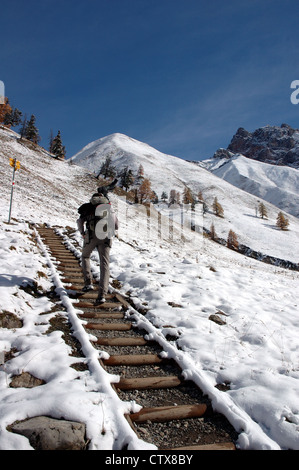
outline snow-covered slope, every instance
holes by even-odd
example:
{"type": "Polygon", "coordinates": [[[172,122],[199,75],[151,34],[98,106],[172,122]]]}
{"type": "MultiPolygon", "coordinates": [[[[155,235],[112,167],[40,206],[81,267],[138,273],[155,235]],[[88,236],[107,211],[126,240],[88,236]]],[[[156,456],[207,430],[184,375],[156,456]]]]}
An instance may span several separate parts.
{"type": "MultiPolygon", "coordinates": [[[[166,204],[159,204],[156,208],[166,216],[170,215],[178,221],[184,220],[188,225],[192,217],[193,222],[201,231],[203,227],[210,229],[211,224],[214,223],[217,235],[226,239],[230,228],[237,234],[239,242],[265,254],[295,262],[299,259],[297,250],[299,233],[299,219],[290,216],[291,230],[283,233],[275,228],[276,219],[278,211],[277,207],[272,204],[267,204],[268,214],[268,220],[262,220],[256,216],[259,197],[247,193],[202,167],[173,156],[163,154],[150,146],[121,134],[113,134],[88,144],[70,160],[74,163],[97,173],[108,155],[111,157],[112,163],[119,171],[124,167],[128,167],[136,173],[141,164],[144,169],[144,176],[150,179],[152,183],[152,188],[160,198],[163,191],[169,192],[174,188],[182,194],[187,185],[196,196],[200,190],[210,210],[203,217],[201,204],[197,205],[195,213],[191,213],[190,208],[186,207],[171,211],[166,204]],[[224,210],[224,218],[214,217],[211,207],[216,196],[224,210]]],[[[264,178],[265,192],[270,178],[260,177],[260,187],[264,178]]]]}
{"type": "Polygon", "coordinates": [[[230,158],[214,158],[200,162],[200,165],[207,169],[217,176],[237,187],[264,200],[293,215],[299,218],[299,170],[288,166],[278,166],[250,159],[240,154],[236,154],[230,158]]]}
{"type": "MultiPolygon", "coordinates": [[[[244,449],[299,449],[298,294],[298,273],[259,262],[214,243],[197,232],[184,231],[174,222],[168,232],[169,212],[167,207],[159,207],[167,216],[160,219],[154,209],[150,220],[143,206],[127,204],[125,200],[112,195],[111,199],[120,220],[119,238],[114,239],[111,254],[111,276],[120,282],[123,295],[129,292],[136,306],[148,311],[142,315],[132,309],[135,321],[165,347],[166,353],[178,361],[185,377],[198,383],[211,399],[215,409],[225,414],[240,434],[237,445],[244,449]],[[226,323],[219,325],[210,320],[210,315],[218,312],[226,323]],[[222,392],[216,388],[215,384],[226,384],[230,390],[222,392]],[[178,339],[169,342],[164,338],[170,334],[178,339]]],[[[79,372],[69,367],[73,360],[59,332],[47,333],[50,318],[59,313],[73,320],[75,307],[70,301],[64,303],[66,310],[59,312],[51,297],[41,296],[36,298],[18,287],[35,279],[40,288],[49,289],[50,279],[56,282],[57,293],[65,293],[55,267],[45,252],[34,244],[32,230],[26,221],[47,222],[60,227],[75,226],[77,206],[87,200],[98,184],[84,168],[64,162],[55,161],[42,149],[18,143],[16,133],[0,130],[1,209],[0,232],[1,281],[0,286],[1,309],[13,313],[25,323],[22,328],[0,330],[0,352],[18,349],[17,353],[0,368],[0,449],[30,449],[27,438],[9,432],[6,427],[14,421],[42,414],[85,423],[91,449],[119,450],[127,445],[129,450],[149,448],[147,444],[133,438],[121,419],[122,413],[138,409],[138,402],[122,403],[107,390],[112,377],[91,367],[90,371],[79,372]],[[29,372],[46,382],[42,387],[15,389],[9,387],[12,375],[22,371],[29,372]],[[17,172],[11,225],[7,224],[12,170],[8,163],[10,155],[21,161],[21,170],[17,172]],[[48,280],[41,274],[50,274],[48,280]]],[[[223,230],[231,226],[237,231],[237,226],[248,242],[279,256],[298,260],[298,220],[291,217],[290,232],[281,233],[274,226],[276,208],[271,206],[268,222],[255,217],[256,199],[203,169],[196,170],[185,163],[180,167],[178,162],[172,165],[177,180],[188,178],[202,189],[208,198],[215,194],[224,206],[223,230]]],[[[155,160],[152,171],[164,173],[163,187],[172,173],[155,160]]],[[[65,241],[72,249],[74,241],[83,242],[77,231],[71,238],[65,231],[65,241]]],[[[218,229],[218,220],[209,212],[204,218],[207,227],[213,219],[218,229]]],[[[89,350],[89,360],[97,358],[98,352],[89,350]]],[[[98,270],[97,254],[93,254],[93,268],[98,270]]],[[[154,183],[149,159],[146,171],[154,183]]],[[[81,338],[85,347],[89,337],[82,332],[81,338]]],[[[81,331],[77,318],[74,332],[81,331]]],[[[189,214],[178,210],[174,217],[189,214]]],[[[146,158],[139,154],[138,161],[146,162],[146,158]]],[[[204,220],[199,209],[195,216],[204,220]]]]}

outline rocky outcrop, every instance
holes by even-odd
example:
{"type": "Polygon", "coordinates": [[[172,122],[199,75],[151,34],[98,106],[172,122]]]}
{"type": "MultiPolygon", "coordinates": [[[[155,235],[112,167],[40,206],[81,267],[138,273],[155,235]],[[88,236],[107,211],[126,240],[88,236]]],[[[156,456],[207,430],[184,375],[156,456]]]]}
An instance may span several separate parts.
{"type": "Polygon", "coordinates": [[[290,166],[295,168],[299,168],[299,130],[293,128],[286,124],[282,124],[280,127],[276,126],[266,126],[258,129],[251,133],[243,128],[239,128],[233,137],[227,149],[234,154],[240,153],[249,158],[271,164],[290,166]]]}

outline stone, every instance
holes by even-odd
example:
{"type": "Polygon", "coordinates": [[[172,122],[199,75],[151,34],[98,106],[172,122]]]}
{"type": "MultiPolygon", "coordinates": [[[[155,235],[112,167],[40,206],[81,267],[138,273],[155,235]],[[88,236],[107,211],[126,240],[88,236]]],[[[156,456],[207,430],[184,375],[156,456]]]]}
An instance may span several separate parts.
{"type": "Polygon", "coordinates": [[[14,375],[11,381],[10,386],[12,388],[18,388],[22,387],[27,388],[33,388],[37,386],[42,385],[45,383],[42,379],[39,379],[27,372],[23,373],[15,376],[14,375]]]}
{"type": "Polygon", "coordinates": [[[209,316],[209,320],[210,320],[220,325],[226,325],[226,323],[220,316],[216,314],[213,314],[209,316]]]}
{"type": "Polygon", "coordinates": [[[0,327],[9,329],[22,328],[23,324],[22,320],[20,320],[17,316],[12,313],[4,311],[5,312],[0,313],[0,327]]]}
{"type": "Polygon", "coordinates": [[[20,434],[28,438],[31,446],[36,450],[86,450],[87,442],[85,435],[85,424],[77,422],[55,419],[44,416],[41,416],[14,423],[10,426],[10,430],[15,433],[20,434]]]}

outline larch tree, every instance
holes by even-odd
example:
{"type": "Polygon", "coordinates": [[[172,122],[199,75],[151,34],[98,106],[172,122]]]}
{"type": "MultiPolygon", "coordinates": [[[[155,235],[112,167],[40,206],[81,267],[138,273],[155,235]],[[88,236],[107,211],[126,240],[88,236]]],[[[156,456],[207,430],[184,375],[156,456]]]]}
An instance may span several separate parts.
{"type": "Polygon", "coordinates": [[[221,205],[218,201],[217,197],[215,197],[213,203],[212,207],[214,212],[216,216],[221,217],[223,217],[224,213],[224,211],[221,205]]]}
{"type": "Polygon", "coordinates": [[[238,241],[236,233],[232,230],[229,230],[228,236],[227,239],[227,247],[231,249],[236,250],[238,249],[238,241]]]}
{"type": "Polygon", "coordinates": [[[262,218],[267,218],[268,216],[267,208],[266,207],[263,202],[260,202],[258,206],[258,210],[261,217],[262,218]]]}
{"type": "Polygon", "coordinates": [[[289,221],[284,215],[281,211],[278,214],[276,222],[276,226],[282,230],[287,230],[289,225],[289,221]]]}
{"type": "Polygon", "coordinates": [[[4,124],[5,118],[6,115],[12,112],[12,108],[9,103],[9,101],[7,97],[5,97],[4,102],[3,104],[0,104],[0,124],[4,124]]]}

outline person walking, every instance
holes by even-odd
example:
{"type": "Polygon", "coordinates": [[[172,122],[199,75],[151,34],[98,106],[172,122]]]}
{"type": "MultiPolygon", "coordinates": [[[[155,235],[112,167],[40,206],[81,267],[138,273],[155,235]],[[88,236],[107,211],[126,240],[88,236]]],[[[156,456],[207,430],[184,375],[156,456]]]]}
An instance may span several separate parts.
{"type": "Polygon", "coordinates": [[[86,292],[93,290],[90,257],[93,250],[97,249],[99,255],[100,269],[100,276],[98,290],[98,296],[96,300],[95,305],[101,304],[105,302],[105,298],[108,292],[110,272],[109,263],[110,265],[110,252],[112,245],[112,239],[118,227],[118,221],[116,216],[113,211],[111,204],[107,198],[101,193],[94,193],[89,202],[80,206],[78,210],[80,216],[77,220],[77,226],[79,231],[83,237],[82,262],[82,268],[84,279],[84,284],[83,291],[86,292]]]}

